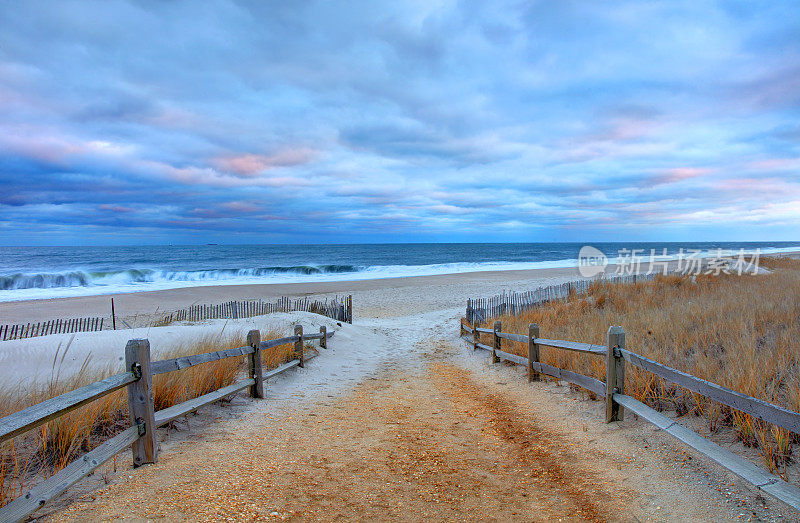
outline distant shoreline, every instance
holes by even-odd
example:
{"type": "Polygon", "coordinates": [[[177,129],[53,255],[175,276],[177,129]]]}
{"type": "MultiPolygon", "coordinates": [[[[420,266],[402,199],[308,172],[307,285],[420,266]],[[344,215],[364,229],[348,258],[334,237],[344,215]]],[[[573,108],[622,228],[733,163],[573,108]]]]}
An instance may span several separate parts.
{"type": "MultiPolygon", "coordinates": [[[[502,292],[531,290],[538,287],[582,279],[577,267],[465,272],[449,274],[303,283],[222,284],[84,296],[0,302],[0,323],[21,323],[46,321],[51,319],[96,316],[110,318],[110,300],[114,298],[117,317],[139,324],[169,312],[195,304],[209,304],[237,300],[273,300],[279,297],[354,295],[354,316],[359,317],[401,316],[405,310],[416,311],[463,307],[467,298],[484,297],[502,292]]],[[[800,256],[800,250],[780,254],[786,256],[800,256]]],[[[608,265],[607,274],[613,273],[615,265],[608,265]]],[[[640,270],[645,273],[649,267],[645,262],[640,270]]]]}
{"type": "Polygon", "coordinates": [[[22,301],[123,294],[205,286],[344,283],[356,281],[545,269],[574,269],[587,252],[598,254],[613,263],[617,257],[635,253],[641,262],[649,259],[651,252],[660,253],[665,249],[668,257],[677,258],[679,251],[685,256],[694,252],[703,257],[715,256],[719,249],[723,254],[760,251],[762,255],[800,250],[798,242],[774,243],[692,242],[677,245],[632,242],[628,243],[564,244],[436,244],[330,246],[203,246],[148,248],[113,247],[105,248],[16,248],[0,249],[0,301],[22,301]]]}
{"type": "MultiPolygon", "coordinates": [[[[405,300],[407,294],[417,295],[417,291],[427,288],[448,288],[448,295],[461,294],[452,292],[458,288],[463,288],[464,302],[472,289],[495,288],[499,290],[515,283],[522,286],[526,284],[545,285],[552,281],[570,281],[581,277],[576,267],[520,270],[465,272],[462,273],[325,282],[202,285],[156,290],[145,290],[112,294],[0,302],[0,317],[3,323],[15,323],[41,321],[54,318],[84,316],[110,316],[110,300],[114,298],[117,317],[130,318],[140,315],[154,315],[156,310],[166,312],[198,303],[219,303],[232,300],[262,299],[269,300],[280,297],[318,296],[354,294],[354,306],[357,311],[364,306],[366,294],[384,294],[387,290],[397,295],[396,300],[405,300]]],[[[386,295],[385,300],[391,302],[396,299],[386,295]]],[[[417,300],[419,305],[428,299],[417,300]]]]}

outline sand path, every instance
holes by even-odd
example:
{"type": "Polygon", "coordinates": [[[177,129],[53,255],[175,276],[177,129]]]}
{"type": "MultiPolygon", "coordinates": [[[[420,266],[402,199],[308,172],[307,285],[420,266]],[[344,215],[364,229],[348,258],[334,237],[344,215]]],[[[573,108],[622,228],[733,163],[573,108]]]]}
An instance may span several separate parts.
{"type": "Polygon", "coordinates": [[[51,515],[51,519],[76,521],[117,519],[217,520],[250,521],[275,519],[352,520],[650,520],[717,520],[737,517],[743,509],[726,504],[719,482],[731,480],[695,465],[675,470],[681,462],[674,445],[641,422],[631,421],[610,425],[602,423],[602,405],[553,383],[528,384],[518,368],[488,364],[487,353],[473,353],[456,339],[457,309],[397,318],[365,320],[340,328],[328,349],[297,373],[288,373],[269,384],[266,401],[241,400],[237,415],[203,425],[202,432],[165,444],[158,464],[124,472],[108,486],[51,515]]]}

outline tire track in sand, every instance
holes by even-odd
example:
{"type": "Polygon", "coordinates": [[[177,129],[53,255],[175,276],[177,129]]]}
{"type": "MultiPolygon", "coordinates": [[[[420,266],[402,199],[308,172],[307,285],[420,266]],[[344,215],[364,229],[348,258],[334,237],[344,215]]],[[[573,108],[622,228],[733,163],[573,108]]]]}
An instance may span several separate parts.
{"type": "Polygon", "coordinates": [[[520,462],[531,471],[536,494],[544,494],[543,499],[554,515],[596,521],[617,520],[622,517],[615,508],[625,505],[631,494],[616,487],[610,490],[602,477],[591,468],[586,456],[574,451],[572,442],[560,433],[537,421],[530,413],[523,414],[512,402],[472,380],[470,371],[450,364],[434,363],[430,370],[438,387],[451,395],[455,403],[465,412],[473,412],[481,418],[487,429],[499,436],[520,462]]]}
{"type": "Polygon", "coordinates": [[[233,521],[292,520],[468,521],[477,519],[538,521],[563,520],[624,520],[617,486],[613,487],[614,496],[597,481],[590,457],[570,450],[567,438],[541,427],[495,392],[476,382],[468,370],[433,360],[414,372],[388,371],[365,381],[343,396],[282,417],[254,416],[248,420],[249,429],[189,443],[179,452],[165,453],[158,464],[137,470],[128,481],[109,486],[90,504],[74,504],[55,519],[77,521],[120,518],[207,521],[224,519],[233,521]]]}

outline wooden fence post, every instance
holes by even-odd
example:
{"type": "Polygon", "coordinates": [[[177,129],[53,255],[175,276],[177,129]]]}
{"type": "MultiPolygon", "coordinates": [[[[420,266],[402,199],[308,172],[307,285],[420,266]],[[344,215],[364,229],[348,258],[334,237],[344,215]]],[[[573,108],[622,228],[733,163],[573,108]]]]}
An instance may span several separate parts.
{"type": "Polygon", "coordinates": [[[248,332],[247,340],[248,345],[254,349],[253,353],[248,355],[249,377],[253,378],[255,382],[250,388],[250,397],[259,399],[264,398],[263,385],[263,378],[262,363],[260,343],[260,334],[259,330],[252,330],[248,332]]]}
{"type": "Polygon", "coordinates": [[[327,333],[326,326],[322,325],[324,326],[320,326],[320,332],[321,336],[319,344],[319,347],[325,349],[327,348],[327,333]]]}
{"type": "Polygon", "coordinates": [[[538,371],[534,370],[533,363],[536,362],[540,362],[539,344],[535,343],[535,339],[540,337],[538,324],[531,323],[529,326],[528,360],[528,382],[538,381],[540,378],[538,371]]]}
{"type": "Polygon", "coordinates": [[[477,346],[480,341],[480,334],[477,330],[478,326],[476,323],[473,327],[473,350],[476,351],[478,347],[477,346]]]}
{"type": "Polygon", "coordinates": [[[348,320],[346,321],[350,324],[352,324],[353,319],[352,310],[352,295],[348,295],[347,306],[347,314],[348,320]]]}
{"type": "Polygon", "coordinates": [[[624,394],[625,366],[625,362],[618,350],[625,347],[625,334],[623,328],[618,326],[612,326],[608,329],[607,338],[607,365],[606,388],[606,422],[619,421],[623,421],[623,407],[613,401],[613,393],[624,394]]]}
{"type": "Polygon", "coordinates": [[[294,332],[295,336],[299,336],[299,340],[295,342],[294,350],[295,356],[299,361],[299,367],[303,368],[304,365],[303,329],[302,325],[295,325],[294,332]]]}
{"type": "Polygon", "coordinates": [[[500,359],[495,352],[501,350],[501,339],[498,335],[498,332],[501,332],[502,327],[500,321],[496,321],[494,324],[493,333],[493,342],[492,359],[492,363],[499,363],[500,359]]]}
{"type": "Polygon", "coordinates": [[[132,424],[138,426],[140,438],[132,443],[132,448],[134,467],[156,462],[158,450],[156,440],[154,412],[153,385],[150,361],[150,348],[149,341],[145,339],[134,339],[127,342],[125,350],[126,368],[139,376],[138,380],[128,385],[128,397],[129,417],[132,424]]]}

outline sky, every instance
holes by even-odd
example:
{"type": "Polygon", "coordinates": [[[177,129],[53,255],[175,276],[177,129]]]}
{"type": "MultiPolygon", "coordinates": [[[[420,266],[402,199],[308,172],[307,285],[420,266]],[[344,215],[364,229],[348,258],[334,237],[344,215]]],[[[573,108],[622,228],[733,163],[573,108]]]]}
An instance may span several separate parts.
{"type": "Polygon", "coordinates": [[[513,2],[393,1],[389,2],[143,1],[0,1],[0,245],[211,243],[331,243],[487,241],[791,241],[800,239],[800,8],[797,1],[543,1],[513,2]]]}

